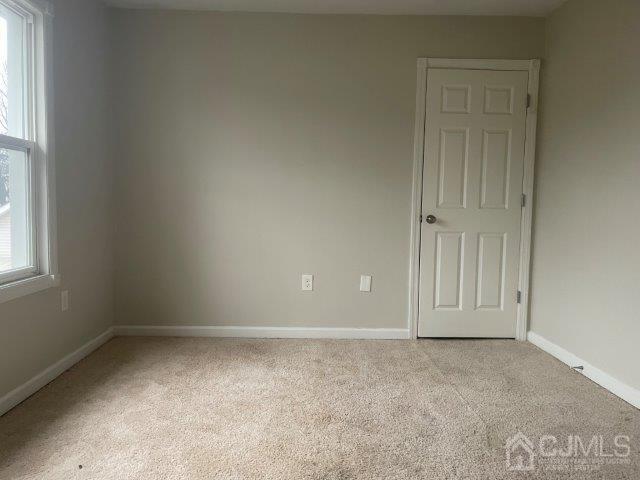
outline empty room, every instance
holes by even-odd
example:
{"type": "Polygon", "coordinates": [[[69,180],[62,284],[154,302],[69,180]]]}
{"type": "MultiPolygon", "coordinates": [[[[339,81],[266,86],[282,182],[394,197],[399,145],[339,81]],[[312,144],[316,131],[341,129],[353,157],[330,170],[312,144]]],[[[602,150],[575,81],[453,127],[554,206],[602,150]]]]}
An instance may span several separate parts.
{"type": "Polygon", "coordinates": [[[365,480],[640,479],[640,220],[640,1],[629,0],[0,0],[0,480],[365,480]]]}

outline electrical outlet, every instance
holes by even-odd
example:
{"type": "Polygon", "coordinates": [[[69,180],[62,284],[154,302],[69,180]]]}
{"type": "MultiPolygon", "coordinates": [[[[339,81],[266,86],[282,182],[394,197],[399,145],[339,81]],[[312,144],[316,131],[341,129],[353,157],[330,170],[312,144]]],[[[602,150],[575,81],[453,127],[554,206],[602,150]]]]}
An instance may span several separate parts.
{"type": "Polygon", "coordinates": [[[302,277],[302,291],[313,291],[313,275],[307,274],[303,274],[302,277]]]}
{"type": "Polygon", "coordinates": [[[61,292],[61,309],[63,312],[68,310],[69,306],[69,294],[68,290],[65,290],[61,292]]]}
{"type": "Polygon", "coordinates": [[[363,292],[371,292],[371,285],[372,277],[369,275],[361,275],[360,284],[360,291],[363,292]]]}

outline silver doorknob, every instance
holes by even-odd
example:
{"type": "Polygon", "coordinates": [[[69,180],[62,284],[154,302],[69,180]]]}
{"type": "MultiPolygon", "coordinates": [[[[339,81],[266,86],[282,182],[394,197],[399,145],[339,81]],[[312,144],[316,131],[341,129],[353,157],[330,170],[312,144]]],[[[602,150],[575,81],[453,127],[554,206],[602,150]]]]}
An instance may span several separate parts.
{"type": "Polygon", "coordinates": [[[427,215],[425,221],[426,219],[426,223],[431,224],[432,224],[436,223],[437,219],[434,215],[427,215]]]}

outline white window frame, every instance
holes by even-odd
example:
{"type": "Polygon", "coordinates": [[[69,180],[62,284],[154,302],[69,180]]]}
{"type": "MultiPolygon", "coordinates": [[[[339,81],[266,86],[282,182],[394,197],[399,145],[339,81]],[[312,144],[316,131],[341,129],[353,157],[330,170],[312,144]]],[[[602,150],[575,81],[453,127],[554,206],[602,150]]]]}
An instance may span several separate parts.
{"type": "Polygon", "coordinates": [[[32,240],[35,244],[35,266],[11,272],[11,276],[5,274],[0,281],[0,303],[59,285],[57,252],[54,140],[53,118],[52,35],[53,8],[48,0],[1,0],[7,5],[26,12],[31,15],[33,21],[29,23],[31,44],[28,49],[28,57],[31,73],[27,81],[29,103],[30,127],[33,133],[30,140],[26,140],[0,135],[0,144],[28,153],[31,164],[31,173],[30,184],[33,192],[29,199],[32,203],[32,240]]]}

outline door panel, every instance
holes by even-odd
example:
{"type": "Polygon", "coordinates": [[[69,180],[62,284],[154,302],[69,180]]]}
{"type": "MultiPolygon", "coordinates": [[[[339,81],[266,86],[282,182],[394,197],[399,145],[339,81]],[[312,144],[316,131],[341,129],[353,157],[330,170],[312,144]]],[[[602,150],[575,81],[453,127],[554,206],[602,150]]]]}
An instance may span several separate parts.
{"type": "Polygon", "coordinates": [[[509,186],[510,160],[510,144],[511,132],[507,130],[497,131],[491,131],[483,130],[481,194],[480,208],[490,208],[505,209],[508,207],[507,203],[509,186]]]}
{"type": "Polygon", "coordinates": [[[464,247],[464,234],[460,232],[437,232],[436,237],[436,254],[435,263],[436,267],[435,278],[435,289],[434,308],[439,309],[457,309],[461,308],[462,276],[462,266],[464,247]]]}
{"type": "Polygon", "coordinates": [[[464,208],[466,197],[466,190],[468,147],[468,131],[465,129],[441,129],[440,133],[439,170],[438,175],[439,179],[438,184],[438,207],[443,208],[464,208]]]}
{"type": "Polygon", "coordinates": [[[505,264],[504,260],[505,252],[505,234],[480,233],[478,244],[478,262],[476,288],[477,288],[476,301],[476,309],[502,309],[504,293],[503,286],[505,271],[505,264]]]}
{"type": "Polygon", "coordinates": [[[423,216],[434,215],[437,219],[434,224],[422,223],[420,275],[419,337],[502,337],[511,338],[515,337],[521,210],[527,82],[528,72],[448,69],[428,69],[422,211],[423,216]]]}

